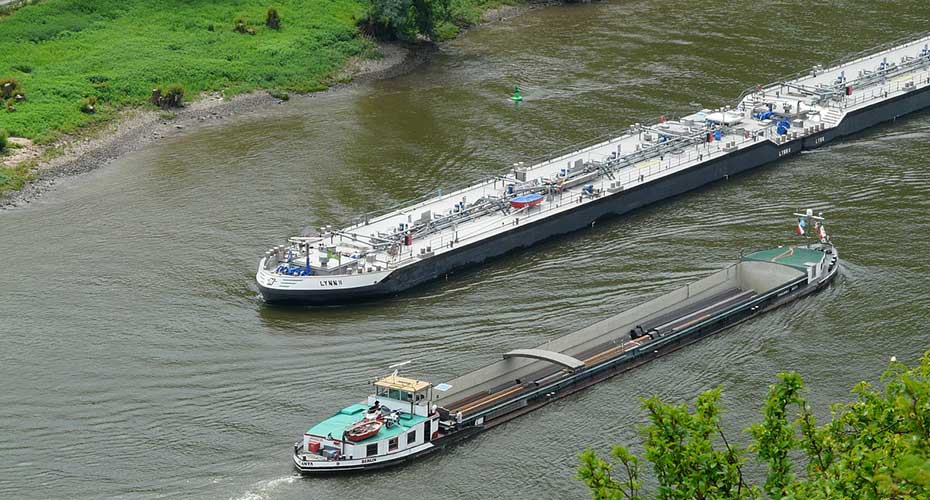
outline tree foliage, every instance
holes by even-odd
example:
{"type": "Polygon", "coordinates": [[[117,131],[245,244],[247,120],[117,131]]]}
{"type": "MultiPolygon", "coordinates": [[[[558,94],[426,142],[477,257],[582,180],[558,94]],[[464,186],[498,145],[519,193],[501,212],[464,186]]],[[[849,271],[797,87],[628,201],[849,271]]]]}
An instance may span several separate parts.
{"type": "MultiPolygon", "coordinates": [[[[685,405],[669,405],[654,397],[642,402],[649,415],[649,424],[643,427],[645,459],[651,462],[659,485],[654,497],[660,499],[743,499],[766,498],[793,499],[930,499],[930,355],[928,351],[914,368],[893,361],[882,377],[884,389],[878,389],[863,381],[854,388],[855,402],[833,404],[830,423],[819,426],[804,396],[806,391],[801,377],[796,373],[782,373],[770,388],[762,407],[762,420],[748,428],[753,443],[746,447],[735,446],[728,441],[719,423],[721,409],[719,388],[704,393],[696,399],[693,412],[685,405]],[[753,454],[768,470],[762,487],[750,483],[742,472],[747,457],[753,454]]],[[[577,478],[586,484],[596,500],[643,499],[639,460],[622,446],[615,446],[611,454],[617,462],[611,463],[600,458],[590,449],[581,454],[577,478]]]]}
{"type": "Polygon", "coordinates": [[[452,0],[371,0],[369,11],[361,23],[370,33],[384,39],[397,39],[407,41],[413,41],[420,37],[435,40],[439,26],[453,21],[452,0]]]}

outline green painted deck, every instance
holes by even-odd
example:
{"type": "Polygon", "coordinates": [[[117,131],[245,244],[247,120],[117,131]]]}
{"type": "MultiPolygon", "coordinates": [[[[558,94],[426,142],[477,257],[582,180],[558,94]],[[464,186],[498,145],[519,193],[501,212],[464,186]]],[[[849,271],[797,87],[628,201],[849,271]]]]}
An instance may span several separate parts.
{"type": "Polygon", "coordinates": [[[748,261],[758,261],[773,262],[805,271],[807,267],[806,263],[818,263],[823,257],[823,252],[799,247],[789,247],[776,248],[760,251],[744,256],[741,260],[748,261]]]}
{"type": "MultiPolygon", "coordinates": [[[[365,411],[369,408],[366,404],[356,403],[341,410],[334,415],[308,429],[307,434],[325,437],[331,434],[336,439],[341,439],[344,431],[353,424],[363,419],[365,411]]],[[[400,413],[399,425],[388,428],[385,424],[376,435],[356,443],[366,443],[390,438],[405,432],[427,418],[407,413],[400,413]]]]}

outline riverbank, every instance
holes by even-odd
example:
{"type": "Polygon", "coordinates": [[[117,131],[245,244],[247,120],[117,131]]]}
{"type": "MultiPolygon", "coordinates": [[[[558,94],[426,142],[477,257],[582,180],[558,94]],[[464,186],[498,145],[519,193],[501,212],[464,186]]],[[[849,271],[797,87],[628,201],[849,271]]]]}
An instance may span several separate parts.
{"type": "MultiPolygon", "coordinates": [[[[14,181],[22,185],[5,191],[0,188],[0,209],[24,205],[46,193],[60,178],[84,173],[99,167],[125,154],[194,128],[199,124],[228,118],[283,104],[286,99],[312,99],[317,92],[290,94],[257,90],[227,98],[221,92],[203,92],[183,108],[168,110],[158,110],[154,108],[126,107],[99,122],[75,128],[73,133],[58,135],[54,141],[33,141],[18,137],[18,149],[0,159],[0,165],[8,175],[19,175],[14,181]]],[[[394,77],[405,73],[428,60],[438,47],[430,44],[416,45],[393,43],[378,43],[376,49],[350,57],[339,70],[329,76],[327,81],[335,83],[321,91],[334,92],[356,83],[394,77]]],[[[557,4],[558,2],[531,2],[514,5],[499,5],[485,11],[469,29],[489,23],[509,19],[531,9],[557,4]]]]}
{"type": "MultiPolygon", "coordinates": [[[[182,108],[170,112],[141,109],[128,109],[108,123],[74,136],[65,136],[50,145],[28,145],[14,152],[23,163],[32,162],[33,177],[21,189],[0,193],[0,209],[21,206],[41,197],[53,187],[59,179],[92,171],[123,155],[196,128],[199,125],[283,105],[290,99],[311,99],[322,92],[306,94],[272,94],[266,91],[257,91],[226,98],[215,92],[205,94],[182,108]]],[[[394,44],[382,44],[378,47],[385,57],[378,59],[350,59],[343,71],[344,78],[353,82],[334,86],[323,92],[337,92],[352,84],[400,75],[427,61],[433,51],[430,47],[410,47],[394,44]]]]}

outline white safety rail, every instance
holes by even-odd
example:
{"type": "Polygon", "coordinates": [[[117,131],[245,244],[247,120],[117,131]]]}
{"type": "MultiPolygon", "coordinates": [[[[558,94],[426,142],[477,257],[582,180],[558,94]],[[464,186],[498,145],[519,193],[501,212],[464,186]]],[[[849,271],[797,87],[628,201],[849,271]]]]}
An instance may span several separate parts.
{"type": "MultiPolygon", "coordinates": [[[[736,106],[701,111],[689,117],[648,126],[634,124],[626,132],[584,147],[525,167],[520,164],[508,173],[382,214],[358,218],[358,223],[341,230],[324,229],[319,237],[300,240],[288,249],[295,265],[303,262],[309,250],[311,266],[325,266],[335,250],[339,273],[346,267],[349,274],[402,267],[511,230],[633,188],[739,151],[764,140],[779,144],[836,127],[847,113],[930,85],[930,35],[922,37],[826,68],[815,67],[809,73],[745,92],[736,106]],[[538,192],[546,197],[539,206],[509,210],[509,200],[520,192],[538,192]],[[797,125],[780,134],[776,120],[755,118],[759,108],[775,111],[781,121],[790,117],[797,125]],[[584,182],[562,188],[560,182],[582,178],[584,182]],[[345,266],[358,260],[359,266],[345,266]],[[704,140],[709,133],[713,140],[704,140]]],[[[281,248],[267,252],[264,267],[270,272],[283,261],[281,248]]]]}

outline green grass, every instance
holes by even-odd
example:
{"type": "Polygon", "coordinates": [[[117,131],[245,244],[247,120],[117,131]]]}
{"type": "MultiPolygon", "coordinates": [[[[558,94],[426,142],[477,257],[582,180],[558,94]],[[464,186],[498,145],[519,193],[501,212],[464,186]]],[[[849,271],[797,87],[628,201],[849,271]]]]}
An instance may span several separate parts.
{"type": "Polygon", "coordinates": [[[144,0],[47,0],[0,18],[0,77],[15,77],[26,91],[27,101],[17,104],[17,113],[0,112],[0,129],[45,143],[81,127],[111,119],[120,107],[146,105],[154,87],[182,83],[189,97],[204,91],[222,91],[230,95],[261,88],[301,92],[324,89],[348,57],[368,51],[371,43],[358,35],[354,21],[366,11],[363,0],[280,0],[272,3],[282,17],[282,29],[272,30],[264,26],[269,0],[232,0],[221,2],[201,0],[163,0],[157,3],[144,0]],[[97,97],[96,114],[80,113],[81,102],[88,96],[97,97]],[[241,17],[258,33],[254,35],[234,33],[235,21],[241,17]]]}
{"type": "Polygon", "coordinates": [[[15,167],[10,167],[0,166],[0,195],[7,191],[15,191],[21,189],[28,181],[33,179],[35,175],[34,173],[35,161],[23,163],[15,167]]]}
{"type": "MultiPolygon", "coordinates": [[[[287,92],[313,92],[352,78],[339,73],[348,58],[355,56],[376,59],[384,57],[372,42],[361,36],[355,24],[369,12],[370,0],[165,0],[18,0],[16,6],[0,10],[0,79],[15,78],[21,85],[27,101],[14,103],[18,111],[10,113],[0,101],[0,130],[7,130],[11,136],[27,137],[39,144],[49,144],[64,134],[97,132],[102,124],[114,118],[119,110],[128,107],[153,107],[149,102],[153,88],[181,84],[188,101],[204,91],[221,91],[228,96],[259,89],[270,90],[278,99],[287,99],[287,92]],[[269,6],[278,10],[282,21],[281,30],[268,29],[264,23],[269,6]],[[255,35],[234,32],[235,25],[242,18],[255,35]],[[81,112],[82,104],[96,98],[94,113],[81,112]]],[[[461,29],[479,22],[483,11],[522,0],[451,0],[448,19],[437,23],[436,42],[455,37],[461,29]]],[[[15,167],[0,167],[0,192],[19,189],[34,176],[35,161],[15,167]]],[[[173,119],[175,114],[162,111],[162,119],[173,119]]]]}

